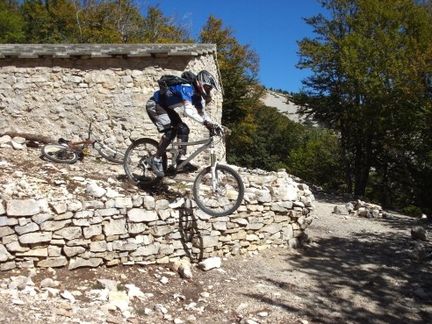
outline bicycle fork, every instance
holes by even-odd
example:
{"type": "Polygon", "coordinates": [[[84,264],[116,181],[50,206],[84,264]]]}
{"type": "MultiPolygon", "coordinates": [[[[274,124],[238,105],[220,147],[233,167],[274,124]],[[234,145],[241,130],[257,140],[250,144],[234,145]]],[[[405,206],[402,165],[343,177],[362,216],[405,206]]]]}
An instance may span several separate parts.
{"type": "Polygon", "coordinates": [[[211,164],[210,169],[211,167],[211,174],[212,182],[211,180],[212,186],[212,190],[213,192],[217,192],[218,190],[218,181],[216,172],[217,164],[216,154],[215,149],[213,143],[210,148],[210,152],[211,164]]]}

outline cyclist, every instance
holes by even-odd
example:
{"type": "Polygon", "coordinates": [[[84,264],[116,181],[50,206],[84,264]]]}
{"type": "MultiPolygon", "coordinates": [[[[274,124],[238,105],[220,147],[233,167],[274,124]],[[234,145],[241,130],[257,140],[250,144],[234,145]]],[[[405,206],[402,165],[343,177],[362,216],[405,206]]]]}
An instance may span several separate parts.
{"type": "MultiPolygon", "coordinates": [[[[182,83],[169,86],[165,89],[161,89],[155,92],[146,105],[146,109],[149,116],[152,121],[156,126],[159,132],[163,134],[159,143],[156,154],[150,159],[150,164],[155,174],[159,177],[164,177],[164,172],[162,158],[161,158],[169,145],[176,136],[182,142],[188,142],[189,132],[189,128],[181,119],[179,113],[184,114],[205,126],[211,132],[220,131],[220,126],[216,123],[211,121],[205,112],[205,106],[212,101],[211,91],[217,88],[216,81],[212,74],[205,70],[201,70],[196,76],[191,72],[187,71],[181,75],[183,79],[188,80],[189,83],[182,83]]],[[[186,154],[186,146],[182,146],[179,150],[179,156],[177,164],[182,162],[181,157],[186,154]]],[[[188,170],[197,169],[189,163],[188,170]]]]}

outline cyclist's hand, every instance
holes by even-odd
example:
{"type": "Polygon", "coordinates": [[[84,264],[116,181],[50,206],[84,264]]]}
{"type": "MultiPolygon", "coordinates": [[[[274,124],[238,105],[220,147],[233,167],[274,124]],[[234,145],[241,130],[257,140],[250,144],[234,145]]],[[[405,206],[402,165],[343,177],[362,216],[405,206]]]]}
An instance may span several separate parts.
{"type": "Polygon", "coordinates": [[[215,123],[210,122],[205,120],[204,125],[209,131],[212,136],[216,135],[220,136],[223,134],[223,130],[221,126],[215,123]]]}

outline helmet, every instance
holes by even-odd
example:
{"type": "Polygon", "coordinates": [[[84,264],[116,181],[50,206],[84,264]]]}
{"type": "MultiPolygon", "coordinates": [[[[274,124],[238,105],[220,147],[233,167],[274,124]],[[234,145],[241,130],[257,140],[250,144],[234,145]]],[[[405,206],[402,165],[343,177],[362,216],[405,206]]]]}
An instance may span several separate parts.
{"type": "Polygon", "coordinates": [[[196,80],[198,90],[203,97],[204,97],[206,101],[210,101],[211,99],[211,91],[213,88],[218,89],[217,86],[216,81],[212,74],[205,70],[201,70],[197,75],[197,79],[196,80]]]}

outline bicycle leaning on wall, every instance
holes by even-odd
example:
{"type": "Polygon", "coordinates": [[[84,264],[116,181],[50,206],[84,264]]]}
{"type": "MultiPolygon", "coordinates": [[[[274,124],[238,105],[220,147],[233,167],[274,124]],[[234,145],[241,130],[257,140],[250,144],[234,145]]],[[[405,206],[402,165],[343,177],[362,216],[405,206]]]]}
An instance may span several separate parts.
{"type": "Polygon", "coordinates": [[[47,144],[43,146],[41,152],[43,157],[53,162],[73,164],[74,163],[85,156],[90,154],[91,148],[93,148],[104,158],[113,163],[122,164],[124,159],[124,153],[114,149],[105,144],[100,141],[92,139],[92,121],[89,125],[88,135],[86,139],[82,141],[71,141],[60,138],[57,144],[47,144]]]}
{"type": "MultiPolygon", "coordinates": [[[[244,196],[244,184],[239,174],[229,166],[221,164],[218,161],[215,147],[217,143],[215,137],[223,141],[226,134],[230,131],[226,128],[215,131],[209,133],[209,138],[192,142],[186,142],[174,141],[162,157],[165,174],[174,175],[182,170],[192,160],[199,154],[208,149],[210,153],[210,165],[199,172],[195,179],[192,187],[193,191],[194,199],[199,208],[209,215],[218,217],[228,215],[234,212],[240,205],[244,196]],[[190,154],[188,158],[178,165],[176,163],[179,152],[179,147],[186,146],[196,146],[201,145],[195,151],[190,154]]],[[[155,175],[150,165],[150,159],[157,152],[158,142],[149,138],[142,138],[133,142],[126,151],[124,162],[124,169],[127,176],[134,184],[141,186],[152,186],[159,182],[161,178],[155,175]]]]}

